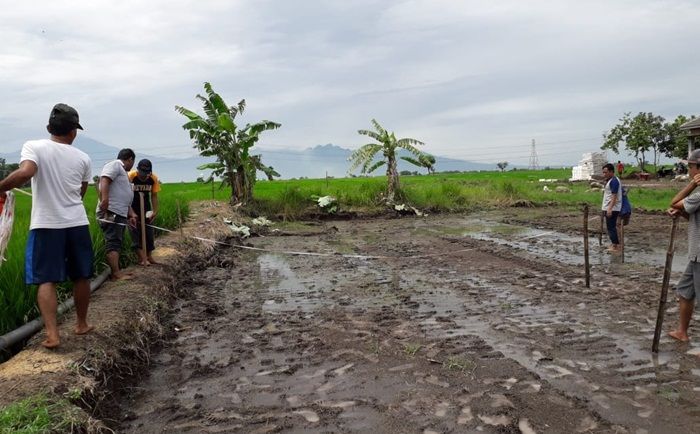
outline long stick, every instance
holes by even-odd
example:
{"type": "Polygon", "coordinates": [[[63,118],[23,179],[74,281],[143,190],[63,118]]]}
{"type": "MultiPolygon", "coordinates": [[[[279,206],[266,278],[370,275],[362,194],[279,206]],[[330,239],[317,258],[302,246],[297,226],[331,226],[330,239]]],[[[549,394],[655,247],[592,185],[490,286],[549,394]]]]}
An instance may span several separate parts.
{"type": "Polygon", "coordinates": [[[674,216],[672,225],[669,246],[666,256],[666,258],[659,305],[655,330],[652,347],[652,352],[657,353],[658,349],[662,326],[666,308],[668,289],[671,271],[672,262],[674,254],[674,243],[678,220],[678,218],[674,216]]]}
{"type": "Polygon", "coordinates": [[[583,228],[584,250],[585,274],[585,284],[587,288],[590,288],[590,275],[589,252],[588,221],[589,209],[589,205],[585,203],[584,207],[583,228]]]}
{"type": "Polygon", "coordinates": [[[624,263],[625,253],[625,242],[624,227],[624,223],[618,216],[618,220],[620,225],[620,240],[619,238],[621,253],[621,262],[624,263]]]}
{"type": "Polygon", "coordinates": [[[602,237],[604,228],[604,224],[605,212],[603,211],[601,211],[600,218],[600,230],[598,238],[599,244],[599,246],[602,246],[602,237]]]}
{"type": "Polygon", "coordinates": [[[144,193],[139,191],[140,208],[141,240],[142,249],[144,259],[147,258],[146,233],[145,212],[145,208],[144,193]]]}

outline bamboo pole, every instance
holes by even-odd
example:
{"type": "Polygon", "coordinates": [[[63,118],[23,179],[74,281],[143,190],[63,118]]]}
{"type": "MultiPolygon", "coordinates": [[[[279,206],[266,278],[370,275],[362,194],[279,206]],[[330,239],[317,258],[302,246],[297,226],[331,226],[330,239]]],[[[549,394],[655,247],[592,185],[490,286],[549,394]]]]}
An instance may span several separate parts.
{"type": "Polygon", "coordinates": [[[601,211],[600,218],[600,230],[598,238],[599,244],[599,246],[602,246],[602,239],[604,227],[605,211],[601,211]]]}
{"type": "Polygon", "coordinates": [[[140,233],[141,239],[141,248],[143,255],[143,259],[147,258],[146,233],[145,201],[143,192],[139,192],[140,210],[140,221],[141,229],[140,233]]]}
{"type": "Polygon", "coordinates": [[[590,288],[590,274],[589,251],[588,221],[589,211],[589,205],[585,203],[584,207],[583,228],[584,250],[585,276],[585,284],[587,288],[590,288]]]}
{"type": "Polygon", "coordinates": [[[668,289],[671,271],[672,262],[674,254],[674,241],[678,222],[678,218],[674,216],[673,220],[669,245],[666,257],[660,298],[656,324],[652,347],[652,352],[657,353],[658,351],[660,336],[666,308],[668,289]]]}
{"type": "Polygon", "coordinates": [[[620,225],[619,238],[621,252],[621,262],[624,263],[625,257],[625,242],[624,227],[624,223],[620,218],[618,215],[618,220],[620,225]]]}

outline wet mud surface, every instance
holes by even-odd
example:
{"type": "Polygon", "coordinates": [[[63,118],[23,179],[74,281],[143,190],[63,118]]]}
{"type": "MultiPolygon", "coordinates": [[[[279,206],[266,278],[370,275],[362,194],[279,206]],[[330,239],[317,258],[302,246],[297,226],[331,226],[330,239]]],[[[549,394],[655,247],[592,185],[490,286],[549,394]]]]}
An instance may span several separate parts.
{"type": "MultiPolygon", "coordinates": [[[[394,258],[367,259],[338,256],[299,256],[221,248],[207,266],[191,271],[184,287],[188,295],[178,302],[170,325],[172,338],[154,358],[150,373],[121,404],[118,432],[317,432],[437,433],[456,432],[626,432],[630,433],[695,432],[700,423],[700,343],[679,344],[663,336],[659,355],[653,357],[650,350],[657,308],[664,254],[668,241],[665,218],[653,215],[638,224],[656,225],[655,236],[646,236],[640,228],[630,228],[625,263],[598,250],[596,237],[591,239],[593,269],[591,288],[584,287],[581,237],[575,236],[581,214],[557,214],[512,211],[496,214],[331,222],[285,229],[285,235],[249,239],[254,246],[267,249],[386,256],[394,258]]],[[[677,310],[671,295],[665,330],[676,324],[677,310]]],[[[676,256],[684,266],[684,251],[681,245],[676,256]]]]}

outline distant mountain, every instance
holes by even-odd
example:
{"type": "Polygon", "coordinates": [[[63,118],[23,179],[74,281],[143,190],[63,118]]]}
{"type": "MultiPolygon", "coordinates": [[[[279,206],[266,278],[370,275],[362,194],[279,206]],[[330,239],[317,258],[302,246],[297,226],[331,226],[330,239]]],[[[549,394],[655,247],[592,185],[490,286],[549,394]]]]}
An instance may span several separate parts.
{"type": "MultiPolygon", "coordinates": [[[[285,179],[304,177],[313,178],[322,178],[326,176],[341,177],[346,176],[349,165],[348,159],[353,151],[331,144],[314,146],[303,150],[254,148],[254,154],[261,154],[266,165],[271,166],[285,179]]],[[[196,169],[200,165],[214,160],[212,158],[194,157],[178,159],[146,154],[137,153],[137,161],[145,157],[152,161],[155,173],[165,182],[193,181],[203,172],[196,169]]],[[[108,145],[80,134],[73,145],[89,154],[93,162],[93,174],[97,176],[104,164],[116,158],[119,148],[108,145]]],[[[436,163],[435,167],[437,171],[457,171],[496,170],[495,164],[487,164],[436,156],[436,163]]],[[[400,159],[399,170],[426,171],[400,159]]],[[[14,152],[0,155],[9,162],[17,162],[20,157],[20,150],[14,152]]],[[[383,168],[379,168],[375,174],[383,174],[383,168]]]]}
{"type": "MultiPolygon", "coordinates": [[[[325,177],[327,172],[328,176],[341,177],[346,176],[349,165],[348,160],[353,151],[331,144],[327,144],[305,149],[303,151],[287,150],[278,151],[274,150],[259,150],[263,157],[263,161],[272,166],[285,178],[297,178],[303,176],[311,178],[320,178],[325,177]]],[[[435,170],[440,171],[457,171],[496,170],[495,164],[484,164],[438,156],[436,156],[435,170]]],[[[398,165],[399,170],[426,171],[400,159],[398,165]]],[[[379,174],[383,173],[384,168],[380,168],[374,173],[379,174]]],[[[399,156],[409,156],[407,152],[402,152],[399,156]]]]}

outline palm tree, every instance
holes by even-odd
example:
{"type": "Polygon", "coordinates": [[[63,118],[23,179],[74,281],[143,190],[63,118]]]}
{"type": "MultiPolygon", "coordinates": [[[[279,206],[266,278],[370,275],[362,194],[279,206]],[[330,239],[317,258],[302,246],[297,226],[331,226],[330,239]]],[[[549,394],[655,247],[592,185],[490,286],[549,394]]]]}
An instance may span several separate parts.
{"type": "MultiPolygon", "coordinates": [[[[419,158],[424,155],[415,145],[423,145],[424,143],[415,139],[409,138],[397,139],[393,132],[390,133],[386,130],[374,119],[371,120],[374,127],[375,131],[365,130],[358,130],[359,134],[368,136],[377,141],[379,143],[371,143],[363,145],[352,153],[349,159],[351,163],[350,172],[361,166],[361,173],[365,174],[369,173],[386,164],[387,168],[386,174],[388,179],[387,192],[387,202],[392,203],[399,188],[399,174],[397,168],[397,160],[396,156],[397,148],[406,150],[412,154],[415,158],[419,158]],[[375,162],[375,158],[380,151],[382,154],[382,158],[375,162]]],[[[407,159],[410,163],[421,165],[417,160],[407,159]]]]}
{"type": "Polygon", "coordinates": [[[194,147],[200,151],[200,155],[207,157],[216,157],[216,162],[203,165],[199,169],[213,169],[212,176],[223,176],[223,185],[228,184],[232,190],[231,203],[246,202],[252,198],[252,188],[255,181],[255,170],[251,172],[250,167],[265,167],[260,160],[260,156],[254,161],[250,154],[250,149],[259,139],[259,135],[264,131],[280,128],[281,124],[266,120],[240,128],[235,123],[236,116],[243,113],[245,106],[245,99],[241,100],[236,106],[227,106],[223,98],[214,91],[210,83],[205,83],[204,86],[207,96],[198,95],[195,97],[202,102],[206,118],[181,106],[175,106],[177,112],[187,117],[188,121],[183,125],[183,129],[188,130],[194,147]]]}

